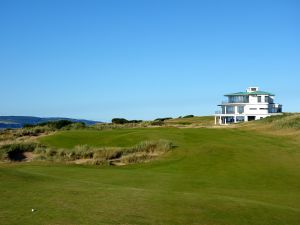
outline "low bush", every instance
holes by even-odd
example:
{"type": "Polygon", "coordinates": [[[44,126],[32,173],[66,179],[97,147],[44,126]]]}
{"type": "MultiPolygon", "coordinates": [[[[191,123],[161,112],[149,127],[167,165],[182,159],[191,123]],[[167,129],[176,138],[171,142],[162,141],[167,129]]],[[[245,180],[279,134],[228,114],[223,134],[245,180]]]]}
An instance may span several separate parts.
{"type": "Polygon", "coordinates": [[[129,122],[129,121],[123,118],[113,118],[112,121],[112,123],[117,124],[124,124],[129,122]]]}
{"type": "Polygon", "coordinates": [[[32,152],[40,145],[36,143],[14,143],[10,144],[4,145],[0,147],[0,157],[3,161],[4,160],[21,161],[22,160],[24,156],[23,155],[24,152],[32,152]]]}
{"type": "Polygon", "coordinates": [[[74,123],[74,122],[67,120],[60,120],[56,121],[51,121],[38,124],[40,126],[47,126],[54,129],[60,129],[69,125],[73,123],[74,123]]]}
{"type": "Polygon", "coordinates": [[[163,126],[165,123],[162,121],[151,121],[150,125],[155,126],[163,126]]]}
{"type": "Polygon", "coordinates": [[[164,122],[162,121],[173,119],[172,117],[167,117],[163,118],[158,118],[153,121],[161,121],[164,122]]]}
{"type": "Polygon", "coordinates": [[[112,121],[113,124],[121,124],[136,123],[140,123],[144,121],[140,120],[129,120],[122,118],[113,118],[112,121]]]}
{"type": "Polygon", "coordinates": [[[46,133],[51,131],[51,129],[47,127],[36,126],[34,127],[27,127],[22,129],[18,129],[15,131],[15,135],[18,137],[29,136],[37,136],[41,134],[46,133]]]}
{"type": "Polygon", "coordinates": [[[195,116],[193,115],[187,115],[185,116],[181,117],[183,118],[193,118],[195,116]]]}
{"type": "Polygon", "coordinates": [[[85,123],[81,122],[73,122],[69,120],[58,120],[56,121],[52,121],[44,122],[36,124],[26,124],[22,127],[28,129],[38,127],[47,127],[51,129],[56,130],[64,128],[83,128],[85,127],[85,123]]]}

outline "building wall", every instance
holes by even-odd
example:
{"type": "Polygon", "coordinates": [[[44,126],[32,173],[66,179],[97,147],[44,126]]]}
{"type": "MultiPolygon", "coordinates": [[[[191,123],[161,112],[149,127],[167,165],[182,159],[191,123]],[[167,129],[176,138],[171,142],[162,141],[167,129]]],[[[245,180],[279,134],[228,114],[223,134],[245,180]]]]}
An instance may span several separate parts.
{"type": "MultiPolygon", "coordinates": [[[[264,118],[270,116],[274,113],[282,113],[282,105],[274,104],[274,96],[264,95],[253,95],[249,94],[251,95],[247,95],[247,98],[242,98],[238,95],[228,95],[228,101],[221,104],[221,112],[217,112],[215,119],[219,118],[219,124],[228,123],[251,120],[255,119],[256,120],[264,118]],[[243,110],[239,107],[244,106],[243,110]]],[[[249,92],[256,91],[248,87],[247,91],[249,92]]],[[[257,91],[259,88],[253,88],[257,91]]]]}

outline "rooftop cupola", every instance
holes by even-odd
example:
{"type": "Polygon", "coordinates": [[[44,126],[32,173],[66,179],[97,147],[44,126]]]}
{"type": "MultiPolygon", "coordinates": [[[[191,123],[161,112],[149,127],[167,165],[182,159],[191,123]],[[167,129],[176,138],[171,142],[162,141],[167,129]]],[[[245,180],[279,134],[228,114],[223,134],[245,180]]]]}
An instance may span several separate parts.
{"type": "Polygon", "coordinates": [[[255,92],[259,91],[259,87],[249,87],[249,89],[248,87],[246,91],[249,93],[254,92],[255,92]]]}

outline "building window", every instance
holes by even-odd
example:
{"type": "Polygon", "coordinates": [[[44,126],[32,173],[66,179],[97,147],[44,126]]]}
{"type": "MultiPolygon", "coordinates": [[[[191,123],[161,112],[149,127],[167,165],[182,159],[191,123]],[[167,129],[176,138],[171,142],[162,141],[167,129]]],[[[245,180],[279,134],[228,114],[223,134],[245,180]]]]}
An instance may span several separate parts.
{"type": "Polygon", "coordinates": [[[257,91],[257,88],[251,88],[251,91],[257,91]]]}
{"type": "Polygon", "coordinates": [[[249,96],[229,96],[228,101],[230,103],[249,103],[249,96]]]}
{"type": "Polygon", "coordinates": [[[238,113],[240,114],[244,113],[244,106],[238,106],[238,113]]]}
{"type": "Polygon", "coordinates": [[[245,118],[244,120],[245,117],[243,116],[237,116],[236,119],[237,122],[244,122],[245,118]]]}
{"type": "Polygon", "coordinates": [[[257,110],[257,108],[250,108],[250,110],[257,110]]]}
{"type": "Polygon", "coordinates": [[[235,107],[233,106],[227,106],[226,110],[227,114],[234,114],[235,112],[235,107]]]}
{"type": "Polygon", "coordinates": [[[261,96],[258,96],[258,101],[260,104],[261,100],[261,96]]]}
{"type": "Polygon", "coordinates": [[[268,103],[269,101],[269,96],[265,96],[265,102],[268,103]]]}

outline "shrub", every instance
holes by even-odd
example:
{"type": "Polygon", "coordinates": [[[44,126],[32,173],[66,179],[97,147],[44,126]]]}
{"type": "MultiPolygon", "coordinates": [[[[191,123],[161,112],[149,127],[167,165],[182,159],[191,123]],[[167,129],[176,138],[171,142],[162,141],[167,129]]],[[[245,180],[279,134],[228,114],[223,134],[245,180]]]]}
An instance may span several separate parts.
{"type": "Polygon", "coordinates": [[[19,129],[15,131],[15,135],[18,137],[27,136],[37,136],[43,133],[49,132],[51,130],[47,127],[44,127],[37,126],[33,127],[29,128],[31,127],[29,127],[21,129],[19,129]]]}
{"type": "Polygon", "coordinates": [[[23,159],[24,159],[24,157],[23,153],[26,152],[33,152],[37,146],[40,146],[36,143],[12,143],[14,144],[9,144],[1,146],[0,151],[0,157],[2,160],[9,159],[7,160],[19,161],[23,159]]]}
{"type": "Polygon", "coordinates": [[[163,126],[165,123],[162,121],[151,121],[150,125],[155,126],[163,126]]]}
{"type": "Polygon", "coordinates": [[[54,129],[60,129],[69,125],[73,123],[74,123],[74,122],[67,120],[59,120],[57,121],[51,121],[43,123],[37,124],[40,126],[47,126],[54,129]]]}
{"type": "Polygon", "coordinates": [[[86,124],[82,122],[75,122],[77,123],[73,123],[67,126],[68,129],[82,129],[86,128],[86,124]]]}
{"type": "MultiPolygon", "coordinates": [[[[53,129],[60,129],[64,127],[66,127],[72,124],[76,124],[77,122],[73,122],[69,120],[58,120],[56,121],[52,121],[44,122],[36,124],[26,124],[22,127],[29,129],[27,128],[43,127],[47,127],[53,129]]],[[[81,124],[78,126],[85,126],[85,124],[80,122],[80,123],[77,124],[81,124]]]]}
{"type": "Polygon", "coordinates": [[[128,123],[140,123],[144,121],[141,120],[129,120],[128,123]]]}
{"type": "Polygon", "coordinates": [[[183,118],[193,118],[195,116],[193,115],[187,115],[185,116],[181,117],[183,118]]]}
{"type": "Polygon", "coordinates": [[[113,118],[112,121],[112,123],[117,124],[121,124],[136,123],[140,123],[144,121],[140,120],[129,120],[122,118],[113,118]]]}
{"type": "Polygon", "coordinates": [[[164,118],[158,118],[153,121],[161,121],[164,122],[162,121],[173,119],[172,117],[168,117],[164,118]]]}
{"type": "Polygon", "coordinates": [[[113,118],[112,121],[112,123],[117,124],[124,124],[129,122],[129,121],[123,118],[113,118]]]}

